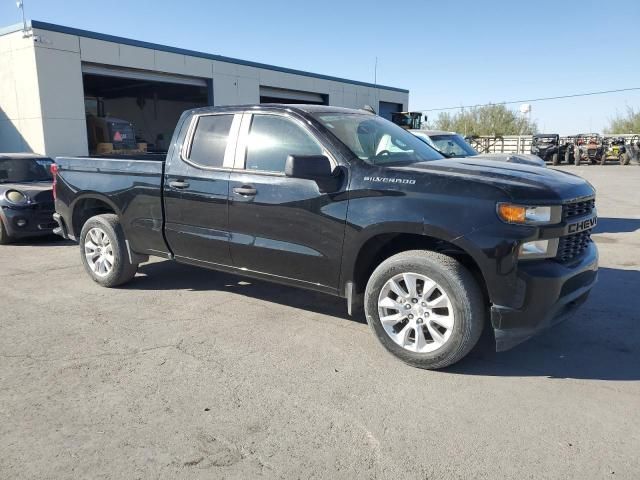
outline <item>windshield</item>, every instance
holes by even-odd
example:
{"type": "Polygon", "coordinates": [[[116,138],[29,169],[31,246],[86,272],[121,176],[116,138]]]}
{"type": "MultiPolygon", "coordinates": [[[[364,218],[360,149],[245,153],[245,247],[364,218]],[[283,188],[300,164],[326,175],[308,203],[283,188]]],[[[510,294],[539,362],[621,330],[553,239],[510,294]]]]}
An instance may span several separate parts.
{"type": "Polygon", "coordinates": [[[556,141],[556,137],[534,137],[532,141],[536,144],[548,144],[555,143],[556,141]]]}
{"type": "Polygon", "coordinates": [[[452,135],[430,135],[429,137],[437,149],[450,157],[465,157],[478,155],[478,152],[469,145],[461,136],[456,134],[452,135]]]}
{"type": "Polygon", "coordinates": [[[0,159],[0,183],[19,182],[28,182],[51,181],[52,177],[50,171],[50,165],[54,162],[48,158],[21,158],[19,159],[0,159]]]}
{"type": "Polygon", "coordinates": [[[362,160],[373,165],[407,164],[419,162],[443,159],[442,155],[428,145],[397,125],[380,117],[368,114],[319,113],[314,116],[357,156],[362,160]]]}

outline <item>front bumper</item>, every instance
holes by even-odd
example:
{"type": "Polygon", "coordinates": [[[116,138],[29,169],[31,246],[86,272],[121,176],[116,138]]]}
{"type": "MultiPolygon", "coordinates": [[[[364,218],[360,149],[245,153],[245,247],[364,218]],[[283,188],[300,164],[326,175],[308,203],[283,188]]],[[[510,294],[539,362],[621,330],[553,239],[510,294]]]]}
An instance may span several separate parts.
{"type": "Polygon", "coordinates": [[[53,218],[54,211],[45,206],[36,204],[20,208],[6,207],[2,207],[2,219],[10,237],[17,239],[38,236],[51,235],[56,224],[53,218]]]}
{"type": "Polygon", "coordinates": [[[497,352],[507,350],[528,339],[541,331],[570,317],[587,298],[591,289],[597,281],[598,253],[595,244],[591,243],[583,256],[577,262],[567,265],[550,260],[526,262],[520,262],[518,276],[526,286],[524,304],[518,309],[497,305],[491,306],[491,319],[495,334],[497,352]]]}

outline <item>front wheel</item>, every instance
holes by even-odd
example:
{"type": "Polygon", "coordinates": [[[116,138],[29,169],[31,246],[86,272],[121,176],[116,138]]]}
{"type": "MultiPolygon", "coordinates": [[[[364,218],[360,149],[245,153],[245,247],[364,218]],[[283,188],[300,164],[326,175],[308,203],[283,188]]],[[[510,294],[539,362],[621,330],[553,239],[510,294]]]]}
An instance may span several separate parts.
{"type": "Polygon", "coordinates": [[[630,155],[627,153],[625,152],[621,154],[619,158],[619,161],[621,165],[628,165],[630,162],[630,155]]]}
{"type": "Polygon", "coordinates": [[[581,155],[579,151],[577,150],[574,154],[574,164],[579,167],[581,159],[581,155]]]}
{"type": "Polygon", "coordinates": [[[558,153],[554,153],[552,156],[552,165],[557,166],[559,163],[559,157],[558,153]]]}
{"type": "Polygon", "coordinates": [[[388,351],[406,363],[419,368],[436,369],[447,367],[461,360],[475,346],[482,332],[486,308],[480,288],[470,272],[456,260],[448,256],[431,251],[413,250],[392,256],[379,265],[369,279],[365,293],[365,312],[368,323],[378,339],[388,351]]]}
{"type": "Polygon", "coordinates": [[[81,259],[86,271],[95,282],[105,287],[113,287],[129,282],[135,275],[139,265],[130,263],[123,231],[117,216],[113,214],[103,214],[92,217],[84,224],[80,236],[81,259]]]}

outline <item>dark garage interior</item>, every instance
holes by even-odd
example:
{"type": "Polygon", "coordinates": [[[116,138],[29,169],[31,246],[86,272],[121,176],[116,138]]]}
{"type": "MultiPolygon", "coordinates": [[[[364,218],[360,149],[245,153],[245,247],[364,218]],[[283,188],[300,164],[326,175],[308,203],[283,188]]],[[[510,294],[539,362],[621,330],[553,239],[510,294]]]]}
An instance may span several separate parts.
{"type": "MultiPolygon", "coordinates": [[[[132,124],[135,135],[135,144],[145,144],[148,151],[164,152],[168,148],[176,123],[183,111],[192,108],[209,105],[209,94],[206,82],[188,79],[183,83],[173,83],[155,80],[91,74],[84,73],[83,77],[85,104],[85,111],[90,125],[100,119],[121,120],[132,124]]],[[[89,133],[89,149],[93,154],[96,149],[96,143],[101,140],[114,144],[114,139],[101,138],[95,139],[89,133]]]]}

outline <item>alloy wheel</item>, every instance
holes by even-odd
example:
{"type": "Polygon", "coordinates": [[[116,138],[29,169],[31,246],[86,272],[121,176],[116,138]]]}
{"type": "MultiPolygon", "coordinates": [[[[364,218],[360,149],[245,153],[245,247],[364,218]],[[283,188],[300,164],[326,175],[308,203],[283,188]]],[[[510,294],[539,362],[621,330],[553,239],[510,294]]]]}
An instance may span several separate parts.
{"type": "Polygon", "coordinates": [[[89,231],[85,237],[84,250],[86,259],[90,269],[98,276],[103,277],[107,276],[113,269],[115,259],[111,242],[105,231],[98,227],[94,227],[89,231]]]}
{"type": "Polygon", "coordinates": [[[416,353],[432,352],[442,347],[449,339],[453,330],[455,321],[452,304],[450,299],[443,287],[425,275],[413,273],[401,273],[391,278],[383,285],[378,298],[378,312],[380,321],[386,333],[396,344],[409,351],[416,353]]]}

